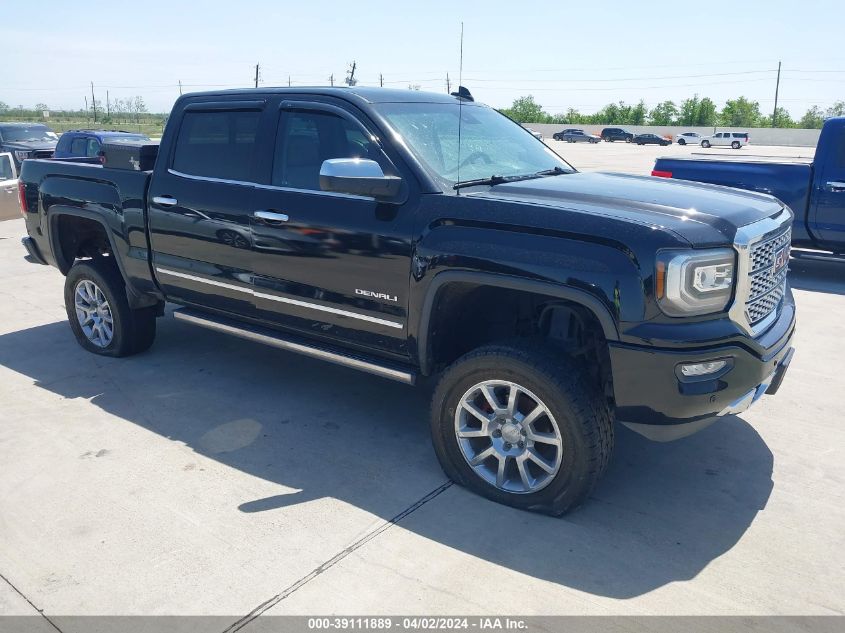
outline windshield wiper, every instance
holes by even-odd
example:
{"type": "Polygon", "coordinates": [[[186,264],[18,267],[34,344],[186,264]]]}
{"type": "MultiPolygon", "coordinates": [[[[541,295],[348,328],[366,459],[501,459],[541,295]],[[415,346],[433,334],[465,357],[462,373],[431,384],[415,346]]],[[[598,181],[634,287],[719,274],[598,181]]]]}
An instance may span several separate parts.
{"type": "Polygon", "coordinates": [[[457,190],[466,187],[485,185],[491,186],[505,183],[538,178],[545,176],[554,176],[562,174],[572,173],[562,168],[558,166],[549,169],[527,174],[508,176],[493,175],[488,178],[483,178],[456,182],[453,188],[457,190]]]}
{"type": "Polygon", "coordinates": [[[550,169],[538,171],[533,175],[540,176],[554,176],[563,174],[572,173],[558,166],[554,166],[556,167],[550,169]]]}
{"type": "Polygon", "coordinates": [[[462,188],[474,186],[487,185],[493,186],[494,185],[501,184],[508,181],[510,179],[499,175],[493,175],[487,178],[483,178],[461,181],[456,182],[453,186],[453,189],[457,190],[462,188]]]}

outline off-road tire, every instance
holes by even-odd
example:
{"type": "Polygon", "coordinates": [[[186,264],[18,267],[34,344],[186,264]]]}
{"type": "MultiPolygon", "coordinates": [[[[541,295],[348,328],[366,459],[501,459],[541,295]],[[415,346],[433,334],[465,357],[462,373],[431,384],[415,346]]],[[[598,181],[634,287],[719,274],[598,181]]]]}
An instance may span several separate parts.
{"type": "Polygon", "coordinates": [[[156,331],[156,307],[130,309],[127,298],[125,283],[115,263],[108,256],[96,259],[77,261],[69,271],[65,281],[64,297],[67,314],[71,328],[79,344],[88,351],[102,356],[121,357],[136,354],[147,350],[154,342],[156,331]],[[77,317],[75,305],[75,294],[78,284],[84,280],[90,280],[101,290],[107,301],[110,309],[113,327],[113,335],[109,344],[104,347],[100,347],[91,342],[85,334],[77,317]]]}
{"type": "Polygon", "coordinates": [[[607,467],[613,449],[614,437],[612,419],[605,398],[585,380],[585,372],[575,360],[539,341],[515,341],[481,347],[457,359],[443,374],[433,396],[431,430],[436,455],[447,476],[455,482],[489,499],[518,508],[554,515],[561,515],[582,503],[589,497],[607,467]],[[484,480],[470,466],[461,451],[455,431],[455,415],[461,399],[468,389],[485,380],[501,380],[513,382],[537,395],[554,415],[562,438],[562,464],[551,482],[535,492],[519,493],[507,492],[484,480]]]}

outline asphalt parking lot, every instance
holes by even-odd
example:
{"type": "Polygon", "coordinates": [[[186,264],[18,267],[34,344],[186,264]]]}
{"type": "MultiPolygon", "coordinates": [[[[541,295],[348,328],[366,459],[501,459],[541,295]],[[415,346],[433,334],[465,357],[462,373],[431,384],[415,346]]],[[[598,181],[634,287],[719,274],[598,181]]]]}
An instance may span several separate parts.
{"type": "MultiPolygon", "coordinates": [[[[619,427],[612,467],[587,505],[558,520],[499,506],[446,483],[427,437],[430,385],[412,388],[162,318],[154,348],[138,357],[114,361],[85,353],[73,340],[62,303],[62,277],[56,270],[25,262],[21,245],[22,219],[0,223],[0,614],[219,614],[238,619],[250,613],[437,614],[842,614],[845,610],[845,418],[841,406],[845,349],[845,268],[837,264],[793,261],[791,277],[800,313],[795,358],[780,393],[691,437],[669,444],[654,444],[619,427]]],[[[578,168],[649,173],[655,156],[704,150],[611,144],[577,145],[549,142],[578,168]]],[[[812,149],[750,147],[738,152],[788,156],[812,156],[812,149]]]]}

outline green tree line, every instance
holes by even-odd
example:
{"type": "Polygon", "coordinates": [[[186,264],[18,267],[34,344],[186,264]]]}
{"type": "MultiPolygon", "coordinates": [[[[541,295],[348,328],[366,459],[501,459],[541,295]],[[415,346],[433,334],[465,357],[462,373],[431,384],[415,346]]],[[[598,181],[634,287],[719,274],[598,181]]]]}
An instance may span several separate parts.
{"type": "Polygon", "coordinates": [[[838,101],[825,111],[814,105],[799,120],[794,120],[788,111],[779,106],[773,120],[772,114],[763,115],[759,103],[743,96],[727,101],[720,112],[713,100],[708,97],[700,97],[696,95],[677,104],[670,100],[664,101],[649,110],[642,99],[638,104],[628,104],[623,101],[608,104],[593,114],[584,114],[573,108],[558,114],[548,114],[530,95],[516,99],[511,107],[502,109],[503,113],[516,121],[524,123],[580,124],[633,125],[662,125],[701,126],[803,128],[807,129],[820,128],[827,117],[845,115],[845,101],[838,101]]]}

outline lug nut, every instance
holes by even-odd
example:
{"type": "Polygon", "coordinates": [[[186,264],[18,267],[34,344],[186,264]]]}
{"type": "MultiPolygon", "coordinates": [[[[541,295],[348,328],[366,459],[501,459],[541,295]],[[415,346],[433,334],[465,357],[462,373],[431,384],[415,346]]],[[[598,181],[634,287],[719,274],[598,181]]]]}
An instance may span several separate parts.
{"type": "Polygon", "coordinates": [[[495,429],[492,434],[493,436],[493,437],[497,438],[501,437],[501,433],[502,434],[500,429],[495,429]]]}
{"type": "Polygon", "coordinates": [[[523,437],[527,436],[527,431],[523,428],[519,430],[521,431],[520,432],[523,437]]]}
{"type": "Polygon", "coordinates": [[[518,446],[519,449],[524,449],[525,445],[523,441],[519,441],[517,446],[518,446]]]}
{"type": "Polygon", "coordinates": [[[509,450],[513,447],[512,446],[509,442],[505,442],[503,446],[504,450],[509,450]]]}

